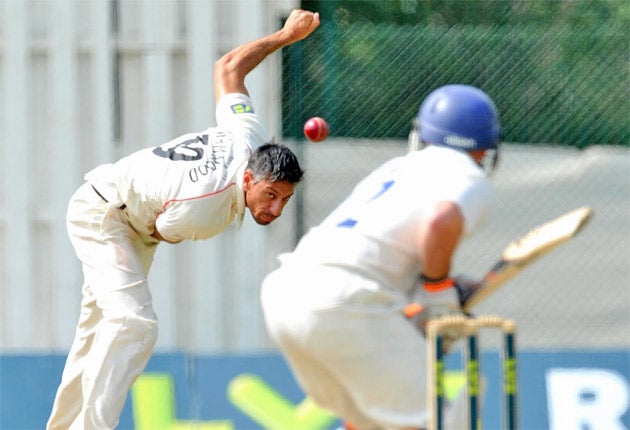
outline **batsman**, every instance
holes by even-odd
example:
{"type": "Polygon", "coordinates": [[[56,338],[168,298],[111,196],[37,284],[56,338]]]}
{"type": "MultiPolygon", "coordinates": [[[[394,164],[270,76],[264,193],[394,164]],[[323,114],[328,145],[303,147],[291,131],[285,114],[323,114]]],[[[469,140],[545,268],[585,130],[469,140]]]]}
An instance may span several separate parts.
{"type": "MultiPolygon", "coordinates": [[[[454,84],[436,88],[421,104],[410,138],[411,151],[406,155],[389,160],[361,180],[348,197],[317,226],[311,229],[299,242],[294,251],[280,256],[280,267],[266,277],[262,285],[261,300],[267,329],[286,358],[296,379],[308,396],[343,420],[348,429],[365,430],[388,429],[426,429],[428,418],[426,387],[426,347],[422,320],[448,314],[462,314],[463,300],[470,286],[451,277],[451,260],[461,240],[476,229],[488,214],[493,200],[493,193],[487,174],[496,166],[501,130],[498,112],[492,99],[478,87],[454,84]],[[405,307],[415,299],[422,306],[418,325],[411,323],[404,313],[405,307]]],[[[447,414],[448,429],[465,429],[464,415],[454,406],[447,414]]]]}
{"type": "Polygon", "coordinates": [[[281,30],[233,49],[215,63],[214,76],[217,125],[199,133],[186,134],[160,146],[141,150],[112,164],[104,164],[87,173],[85,182],[72,196],[67,213],[67,227],[71,242],[82,265],[84,278],[80,316],[73,344],[69,353],[48,423],[47,429],[112,429],[116,427],[130,387],[146,366],[157,339],[157,320],[146,278],[159,242],[207,239],[220,233],[233,223],[240,224],[247,207],[257,224],[267,225],[279,217],[304,174],[296,157],[287,147],[269,141],[256,113],[244,82],[246,75],[276,50],[305,38],[319,26],[319,14],[295,9],[281,30]]]}

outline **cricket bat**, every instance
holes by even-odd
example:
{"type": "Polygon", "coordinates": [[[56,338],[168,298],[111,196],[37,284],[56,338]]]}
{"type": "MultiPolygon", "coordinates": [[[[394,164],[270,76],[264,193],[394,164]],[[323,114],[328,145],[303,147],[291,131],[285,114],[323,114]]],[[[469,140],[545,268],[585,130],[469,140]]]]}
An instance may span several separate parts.
{"type": "Polygon", "coordinates": [[[593,213],[593,208],[585,206],[569,212],[532,229],[518,239],[510,243],[504,250],[500,259],[487,273],[480,281],[476,287],[470,290],[470,294],[464,298],[463,310],[466,312],[486,299],[501,286],[539,258],[572,238],[578,233],[591,217],[593,213]]]}

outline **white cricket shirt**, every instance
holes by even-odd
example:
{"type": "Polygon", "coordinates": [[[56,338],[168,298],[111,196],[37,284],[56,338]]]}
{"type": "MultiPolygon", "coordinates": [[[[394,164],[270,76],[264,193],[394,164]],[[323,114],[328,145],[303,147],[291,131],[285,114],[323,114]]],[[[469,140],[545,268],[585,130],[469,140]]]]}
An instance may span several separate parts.
{"type": "Polygon", "coordinates": [[[254,150],[268,140],[248,96],[234,93],[223,96],[216,107],[217,127],[209,128],[202,132],[186,134],[157,147],[142,149],[112,164],[102,165],[87,173],[85,177],[107,200],[115,204],[124,203],[131,225],[140,233],[151,235],[156,227],[162,237],[171,242],[178,242],[185,239],[196,240],[209,238],[221,232],[235,220],[242,220],[245,208],[244,193],[242,189],[243,174],[249,158],[254,150]]]}
{"type": "Polygon", "coordinates": [[[465,221],[465,234],[471,233],[489,211],[493,194],[490,184],[483,171],[466,153],[442,147],[430,146],[425,149],[390,160],[375,170],[358,184],[347,198],[318,226],[311,229],[301,240],[293,253],[280,256],[282,264],[322,264],[345,268],[374,280],[382,286],[402,291],[408,290],[422,269],[417,247],[417,230],[427,211],[440,201],[449,201],[458,204],[465,221]]]}

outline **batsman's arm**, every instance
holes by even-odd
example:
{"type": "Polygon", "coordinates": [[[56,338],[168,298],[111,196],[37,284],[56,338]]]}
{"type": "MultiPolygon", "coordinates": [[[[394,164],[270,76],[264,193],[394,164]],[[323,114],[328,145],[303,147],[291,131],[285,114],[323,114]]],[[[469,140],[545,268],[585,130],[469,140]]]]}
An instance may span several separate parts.
{"type": "Polygon", "coordinates": [[[269,55],[282,47],[289,45],[305,38],[315,30],[319,24],[319,14],[303,10],[297,9],[291,13],[282,29],[259,39],[240,45],[227,53],[214,63],[214,73],[215,97],[217,103],[223,95],[229,93],[237,93],[248,94],[245,84],[245,77],[269,55]]]}
{"type": "Polygon", "coordinates": [[[421,224],[418,230],[417,239],[419,254],[422,266],[422,273],[425,278],[440,280],[448,277],[450,269],[452,257],[457,247],[464,228],[464,221],[458,206],[452,202],[445,201],[437,203],[432,211],[421,224]]]}

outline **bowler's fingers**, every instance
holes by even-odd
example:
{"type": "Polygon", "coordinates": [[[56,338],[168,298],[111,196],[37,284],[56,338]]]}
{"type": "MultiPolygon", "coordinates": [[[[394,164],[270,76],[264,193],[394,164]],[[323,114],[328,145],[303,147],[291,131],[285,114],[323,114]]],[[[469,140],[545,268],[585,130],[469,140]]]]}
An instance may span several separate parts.
{"type": "Polygon", "coordinates": [[[312,12],[300,9],[297,9],[292,11],[284,25],[284,29],[290,32],[292,41],[298,41],[304,39],[314,31],[320,25],[319,12],[312,12]]]}

